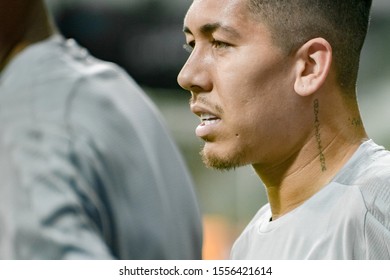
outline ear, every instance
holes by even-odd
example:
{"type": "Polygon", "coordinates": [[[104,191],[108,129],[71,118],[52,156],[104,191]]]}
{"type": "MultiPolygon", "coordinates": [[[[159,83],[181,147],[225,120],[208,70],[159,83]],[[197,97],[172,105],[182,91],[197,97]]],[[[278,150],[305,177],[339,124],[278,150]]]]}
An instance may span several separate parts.
{"type": "Polygon", "coordinates": [[[315,38],[303,44],[296,53],[296,66],[295,68],[296,72],[294,88],[296,93],[302,96],[307,96],[314,93],[319,90],[327,78],[331,67],[332,59],[332,49],[330,44],[324,38],[315,38]]]}

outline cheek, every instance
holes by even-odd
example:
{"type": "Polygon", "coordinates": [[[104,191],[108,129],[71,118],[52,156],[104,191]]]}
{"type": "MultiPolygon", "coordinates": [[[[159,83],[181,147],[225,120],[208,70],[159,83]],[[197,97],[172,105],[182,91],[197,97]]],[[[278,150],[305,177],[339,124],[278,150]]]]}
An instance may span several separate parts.
{"type": "Polygon", "coordinates": [[[260,143],[267,144],[272,143],[272,137],[281,137],[286,118],[290,118],[286,112],[286,102],[289,102],[283,96],[283,90],[277,86],[265,85],[251,85],[247,84],[241,91],[236,93],[235,98],[231,98],[225,108],[227,120],[231,129],[231,135],[253,147],[260,143]]]}
{"type": "Polygon", "coordinates": [[[250,135],[252,130],[256,130],[270,126],[272,129],[272,122],[281,118],[283,103],[287,101],[285,97],[288,91],[288,67],[283,65],[283,60],[279,58],[270,58],[261,60],[261,56],[248,56],[244,57],[240,56],[232,64],[220,66],[218,73],[218,86],[216,90],[220,103],[224,110],[226,119],[235,124],[235,129],[240,132],[231,131],[236,137],[241,135],[244,130],[250,135]],[[235,65],[234,69],[231,65],[235,65]]]}

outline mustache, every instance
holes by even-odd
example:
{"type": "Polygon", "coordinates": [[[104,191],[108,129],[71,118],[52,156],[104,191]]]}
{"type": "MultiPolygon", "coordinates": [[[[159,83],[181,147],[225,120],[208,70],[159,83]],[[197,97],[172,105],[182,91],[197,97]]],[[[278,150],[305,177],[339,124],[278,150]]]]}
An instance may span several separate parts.
{"type": "Polygon", "coordinates": [[[224,111],[221,106],[217,105],[218,104],[213,104],[207,100],[207,98],[203,96],[197,96],[196,98],[193,96],[192,96],[189,101],[189,105],[193,105],[196,103],[199,105],[203,105],[218,114],[221,115],[225,112],[224,111]]]}

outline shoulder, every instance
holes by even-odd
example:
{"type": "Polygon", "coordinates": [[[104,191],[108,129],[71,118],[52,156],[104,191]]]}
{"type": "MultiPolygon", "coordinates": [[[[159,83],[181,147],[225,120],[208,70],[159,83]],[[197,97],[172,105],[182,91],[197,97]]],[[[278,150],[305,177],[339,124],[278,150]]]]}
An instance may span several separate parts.
{"type": "Polygon", "coordinates": [[[99,128],[105,130],[108,134],[112,130],[116,131],[138,126],[142,121],[146,127],[150,124],[157,129],[161,124],[161,117],[159,111],[139,85],[121,68],[115,64],[97,59],[91,55],[74,41],[70,40],[59,40],[52,53],[48,58],[52,60],[49,64],[52,64],[52,81],[57,81],[53,86],[63,89],[63,93],[56,92],[56,95],[62,95],[63,102],[58,105],[63,108],[65,124],[69,127],[77,127],[85,129],[91,132],[91,128],[99,128]]]}
{"type": "MultiPolygon", "coordinates": [[[[364,203],[368,213],[390,231],[390,176],[384,172],[380,172],[368,178],[366,178],[359,183],[359,189],[361,193],[364,203]]],[[[390,166],[389,168],[387,172],[390,172],[390,166]]]]}
{"type": "Polygon", "coordinates": [[[364,221],[364,234],[365,254],[368,259],[390,259],[390,181],[390,177],[388,174],[390,171],[389,166],[385,169],[379,170],[375,175],[362,181],[359,187],[365,206],[367,210],[364,221]]]}
{"type": "Polygon", "coordinates": [[[356,180],[356,185],[358,185],[364,201],[368,209],[369,210],[387,205],[389,205],[390,210],[390,152],[385,149],[384,148],[373,143],[372,145],[375,149],[371,152],[367,153],[366,165],[356,180]],[[384,205],[381,205],[383,201],[384,205]]]}
{"type": "Polygon", "coordinates": [[[74,41],[65,39],[59,35],[54,35],[47,40],[31,45],[18,55],[7,67],[1,76],[2,104],[7,103],[7,108],[16,107],[20,115],[19,117],[13,114],[18,119],[32,114],[36,121],[48,121],[60,123],[66,122],[70,115],[79,111],[81,115],[88,117],[95,111],[109,110],[115,113],[120,113],[141,107],[151,108],[153,106],[146,95],[130,76],[122,69],[113,63],[102,61],[92,56],[74,41]]]}
{"type": "Polygon", "coordinates": [[[143,95],[143,92],[137,84],[123,69],[116,64],[98,59],[89,54],[87,50],[79,45],[72,39],[64,39],[61,35],[57,35],[47,40],[32,46],[26,52],[20,62],[30,62],[30,67],[26,76],[31,74],[31,70],[36,73],[33,79],[35,84],[40,84],[47,87],[56,87],[56,94],[53,96],[63,95],[71,98],[77,95],[81,95],[86,98],[93,98],[110,99],[117,98],[131,94],[143,95]]]}
{"type": "Polygon", "coordinates": [[[383,227],[387,231],[390,233],[390,152],[381,147],[378,146],[377,152],[373,154],[371,158],[372,160],[371,164],[367,167],[356,182],[357,185],[361,194],[362,199],[367,210],[367,218],[373,219],[383,227]]]}

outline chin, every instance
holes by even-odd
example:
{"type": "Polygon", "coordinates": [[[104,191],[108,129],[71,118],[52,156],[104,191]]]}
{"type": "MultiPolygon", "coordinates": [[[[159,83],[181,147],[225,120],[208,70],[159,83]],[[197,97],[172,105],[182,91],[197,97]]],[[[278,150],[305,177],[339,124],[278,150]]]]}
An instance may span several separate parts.
{"type": "Polygon", "coordinates": [[[217,152],[207,146],[207,143],[200,153],[203,161],[206,167],[218,170],[225,171],[231,170],[249,164],[244,161],[244,157],[242,152],[234,152],[228,151],[224,152],[217,152]]]}

